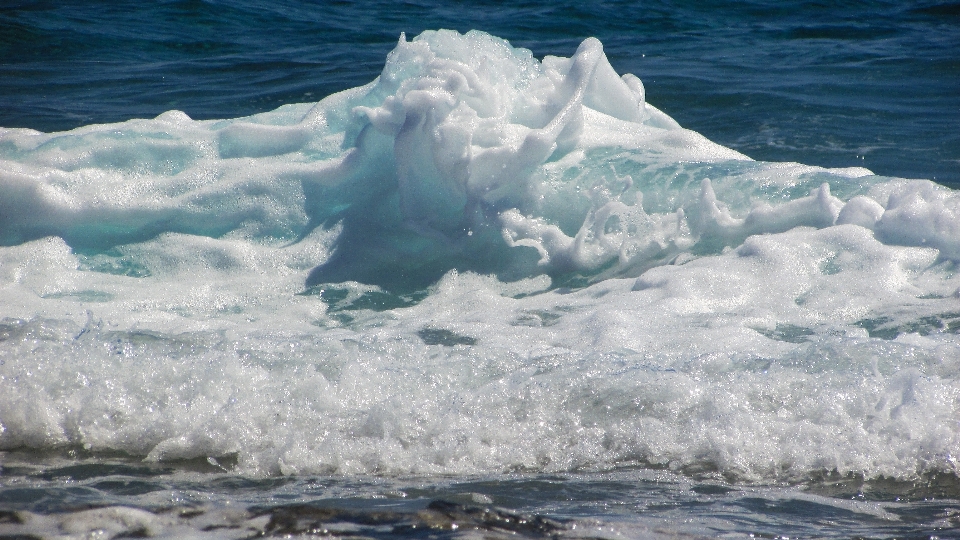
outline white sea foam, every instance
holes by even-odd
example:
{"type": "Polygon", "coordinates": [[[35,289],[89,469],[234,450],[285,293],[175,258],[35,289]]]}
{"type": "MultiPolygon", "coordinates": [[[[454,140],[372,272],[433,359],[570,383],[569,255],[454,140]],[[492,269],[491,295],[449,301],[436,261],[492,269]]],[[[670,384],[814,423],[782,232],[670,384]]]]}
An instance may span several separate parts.
{"type": "Polygon", "coordinates": [[[542,59],[486,34],[440,31],[400,40],[376,82],[310,104],[291,105],[250,118],[197,122],[174,110],[158,117],[50,134],[12,128],[0,132],[0,448],[79,446],[95,451],[120,450],[155,461],[236,455],[239,469],[249,473],[385,473],[466,474],[518,470],[571,471],[647,463],[691,471],[711,469],[750,480],[797,479],[821,470],[909,479],[935,471],[958,474],[960,419],[960,194],[929,182],[879,178],[862,169],[829,170],[795,164],[759,163],[690,132],[648,103],[638,77],[615,74],[597,40],[586,40],[571,58],[542,59]]]}

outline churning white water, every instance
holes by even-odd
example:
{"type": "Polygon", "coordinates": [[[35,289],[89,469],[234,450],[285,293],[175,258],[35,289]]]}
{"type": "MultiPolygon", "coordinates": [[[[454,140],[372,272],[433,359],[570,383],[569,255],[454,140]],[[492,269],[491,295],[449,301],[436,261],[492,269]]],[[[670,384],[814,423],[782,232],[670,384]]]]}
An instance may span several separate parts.
{"type": "Polygon", "coordinates": [[[377,81],[310,104],[289,105],[251,118],[196,122],[181,112],[51,134],[0,128],[0,449],[79,449],[122,452],[152,461],[228,457],[242,474],[484,474],[511,471],[601,471],[632,464],[663,466],[681,472],[711,470],[741,481],[803,480],[822,471],[910,480],[932,473],[960,474],[960,194],[933,183],[873,176],[870,171],[758,162],[685,129],[645,100],[643,84],[636,76],[615,74],[597,40],[586,39],[572,57],[542,59],[487,34],[438,31],[399,41],[377,81]]]}

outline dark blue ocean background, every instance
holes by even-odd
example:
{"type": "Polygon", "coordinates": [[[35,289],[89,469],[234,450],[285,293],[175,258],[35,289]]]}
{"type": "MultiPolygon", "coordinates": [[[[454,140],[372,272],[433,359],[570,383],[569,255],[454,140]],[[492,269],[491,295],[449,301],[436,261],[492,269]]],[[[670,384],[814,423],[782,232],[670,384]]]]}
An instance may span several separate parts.
{"type": "Polygon", "coordinates": [[[181,109],[195,119],[232,118],[269,110],[288,103],[315,101],[331,93],[367,83],[376,77],[402,31],[410,38],[427,29],[483,30],[542,55],[570,56],[584,37],[595,36],[603,42],[608,59],[619,73],[633,72],[646,84],[648,100],[688,128],[761,161],[790,161],[829,167],[865,166],[880,175],[930,179],[956,186],[960,180],[960,4],[939,2],[857,1],[841,3],[791,0],[699,3],[676,1],[443,2],[423,0],[352,2],[313,2],[245,0],[82,1],[6,0],[0,9],[0,126],[55,131],[86,125],[155,116],[169,109],[181,109]]]}

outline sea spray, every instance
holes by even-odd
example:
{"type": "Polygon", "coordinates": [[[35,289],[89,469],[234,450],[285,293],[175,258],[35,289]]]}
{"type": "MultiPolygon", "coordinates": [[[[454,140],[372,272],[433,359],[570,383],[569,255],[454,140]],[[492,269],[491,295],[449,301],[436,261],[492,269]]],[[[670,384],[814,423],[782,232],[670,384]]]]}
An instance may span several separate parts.
{"type": "Polygon", "coordinates": [[[804,481],[826,474],[911,481],[936,473],[955,478],[960,439],[958,222],[960,195],[930,182],[880,178],[863,169],[824,169],[796,164],[756,162],[682,127],[647,102],[638,77],[614,73],[598,40],[586,40],[570,58],[534,56],[486,33],[438,31],[399,41],[377,81],[310,104],[289,105],[249,118],[198,122],[175,110],[153,118],[47,134],[18,128],[0,131],[0,316],[0,449],[117,451],[159,463],[211,459],[248,475],[371,474],[459,475],[607,470],[638,465],[749,482],[804,481]]]}

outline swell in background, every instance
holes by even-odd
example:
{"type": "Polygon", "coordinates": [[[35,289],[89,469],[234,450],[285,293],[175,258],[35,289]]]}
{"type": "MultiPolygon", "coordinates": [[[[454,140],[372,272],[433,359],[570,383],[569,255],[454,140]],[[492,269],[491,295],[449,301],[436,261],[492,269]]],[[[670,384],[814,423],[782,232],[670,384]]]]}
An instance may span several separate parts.
{"type": "Polygon", "coordinates": [[[960,184],[960,39],[960,3],[853,2],[840,7],[817,2],[759,0],[701,7],[683,1],[625,2],[515,2],[506,7],[494,2],[460,3],[420,0],[401,2],[312,2],[245,0],[172,0],[148,3],[25,0],[6,4],[0,12],[0,126],[56,131],[182,110],[195,119],[232,118],[270,110],[287,103],[316,101],[331,93],[367,83],[377,75],[402,31],[411,37],[426,29],[484,30],[533,51],[538,58],[548,54],[569,56],[586,36],[599,37],[615,70],[635,73],[644,81],[650,102],[709,139],[763,161],[793,161],[830,167],[864,166],[881,175],[931,179],[955,187],[960,184]]]}

